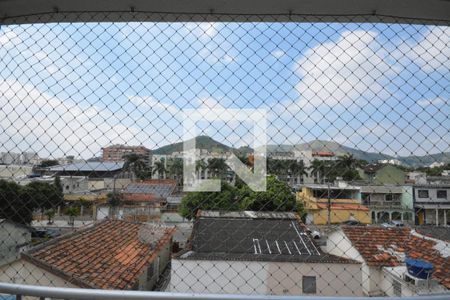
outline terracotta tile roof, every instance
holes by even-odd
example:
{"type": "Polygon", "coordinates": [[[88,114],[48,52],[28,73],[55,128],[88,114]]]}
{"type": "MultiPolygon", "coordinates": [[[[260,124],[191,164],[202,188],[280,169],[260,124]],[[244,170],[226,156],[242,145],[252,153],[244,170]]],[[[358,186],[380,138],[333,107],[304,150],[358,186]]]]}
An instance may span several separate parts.
{"type": "Polygon", "coordinates": [[[433,277],[446,287],[450,289],[450,256],[444,255],[442,249],[440,252],[438,243],[444,243],[444,247],[448,247],[447,252],[450,248],[450,244],[421,235],[413,231],[409,228],[389,228],[370,226],[343,226],[343,231],[369,266],[395,266],[403,264],[405,256],[417,259],[422,259],[428,261],[433,264],[434,268],[433,277]]]}
{"type": "Polygon", "coordinates": [[[35,248],[29,252],[22,254],[24,258],[49,271],[81,287],[108,289],[133,289],[139,277],[160,250],[169,242],[174,232],[174,227],[159,227],[117,220],[108,220],[88,229],[56,239],[35,248]],[[148,238],[148,231],[152,234],[153,238],[148,238]]]}
{"type": "MultiPolygon", "coordinates": [[[[365,211],[369,211],[369,210],[366,206],[358,204],[332,203],[331,206],[331,210],[352,210],[365,211]]],[[[320,209],[328,209],[328,204],[324,203],[317,203],[317,207],[320,209]]]]}

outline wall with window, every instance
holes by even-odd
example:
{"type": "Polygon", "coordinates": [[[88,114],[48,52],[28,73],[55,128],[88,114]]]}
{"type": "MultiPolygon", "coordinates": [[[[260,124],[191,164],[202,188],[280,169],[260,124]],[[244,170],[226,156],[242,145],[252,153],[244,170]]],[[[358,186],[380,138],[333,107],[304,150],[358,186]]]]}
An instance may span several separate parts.
{"type": "Polygon", "coordinates": [[[450,186],[438,186],[434,187],[430,186],[416,186],[414,189],[414,194],[416,203],[417,202],[446,202],[450,201],[450,186]]]}
{"type": "Polygon", "coordinates": [[[224,293],[260,294],[283,295],[306,295],[329,296],[363,296],[361,277],[361,264],[317,263],[256,262],[252,261],[222,261],[200,260],[186,260],[174,259],[172,262],[171,281],[168,289],[173,292],[224,293]]]}

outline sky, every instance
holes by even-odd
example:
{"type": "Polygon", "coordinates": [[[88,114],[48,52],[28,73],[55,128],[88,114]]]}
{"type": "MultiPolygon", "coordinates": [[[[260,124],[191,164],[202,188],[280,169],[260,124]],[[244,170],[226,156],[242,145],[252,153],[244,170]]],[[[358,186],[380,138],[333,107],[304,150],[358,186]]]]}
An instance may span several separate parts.
{"type": "MultiPolygon", "coordinates": [[[[274,23],[50,23],[42,24],[0,26],[0,152],[34,151],[42,157],[58,158],[69,154],[82,159],[100,155],[102,147],[114,144],[143,145],[151,149],[183,140],[182,109],[200,109],[204,111],[229,108],[263,109],[267,111],[267,143],[272,144],[298,144],[316,139],[329,140],[366,151],[384,153],[396,156],[419,155],[450,151],[450,27],[398,24],[274,23]]],[[[198,134],[208,135],[221,142],[236,147],[252,144],[252,123],[244,121],[208,121],[199,123],[198,134]]]]}

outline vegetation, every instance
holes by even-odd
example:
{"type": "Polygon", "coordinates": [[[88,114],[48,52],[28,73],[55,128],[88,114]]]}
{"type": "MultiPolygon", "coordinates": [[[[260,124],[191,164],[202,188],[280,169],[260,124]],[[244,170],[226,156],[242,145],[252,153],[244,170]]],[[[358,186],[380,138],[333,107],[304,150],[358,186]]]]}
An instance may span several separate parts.
{"type": "Polygon", "coordinates": [[[244,210],[267,211],[296,211],[303,215],[303,208],[297,205],[294,195],[286,183],[279,180],[274,176],[267,177],[267,191],[263,192],[255,192],[240,181],[235,187],[222,181],[221,192],[192,192],[187,194],[182,200],[179,212],[184,217],[190,219],[195,218],[198,210],[209,210],[232,211],[244,210]]]}
{"type": "Polygon", "coordinates": [[[59,165],[59,162],[56,160],[42,160],[39,166],[41,168],[47,168],[52,166],[59,165]]]}
{"type": "Polygon", "coordinates": [[[151,174],[151,173],[147,164],[143,156],[135,154],[136,153],[131,153],[125,157],[124,170],[131,173],[136,177],[142,180],[148,177],[149,173],[151,174]]]}
{"type": "Polygon", "coordinates": [[[45,214],[46,215],[48,220],[48,224],[52,224],[53,223],[53,219],[55,215],[55,213],[54,209],[50,209],[46,211],[45,214]]]}
{"type": "Polygon", "coordinates": [[[79,215],[80,213],[80,208],[76,206],[71,206],[66,209],[66,213],[69,217],[69,221],[68,224],[70,225],[74,225],[75,217],[79,215]]]}
{"type": "Polygon", "coordinates": [[[4,218],[22,224],[30,224],[32,220],[32,215],[34,210],[46,211],[53,210],[58,206],[63,204],[63,194],[60,186],[56,186],[57,181],[55,178],[55,183],[51,184],[44,182],[32,182],[24,187],[12,182],[4,180],[0,180],[0,218],[4,218]]]}
{"type": "Polygon", "coordinates": [[[164,161],[163,157],[160,161],[156,161],[154,164],[153,170],[153,174],[158,174],[159,179],[165,179],[167,170],[166,169],[165,159],[164,161]]]}

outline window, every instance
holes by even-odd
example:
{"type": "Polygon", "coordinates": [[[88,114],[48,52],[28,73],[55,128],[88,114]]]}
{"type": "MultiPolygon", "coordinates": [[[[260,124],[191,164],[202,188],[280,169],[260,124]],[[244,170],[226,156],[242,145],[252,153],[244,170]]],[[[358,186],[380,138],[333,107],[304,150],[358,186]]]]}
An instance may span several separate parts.
{"type": "Polygon", "coordinates": [[[393,291],[395,296],[397,297],[401,297],[402,293],[402,287],[400,282],[396,280],[393,280],[393,291]]]}
{"type": "Polygon", "coordinates": [[[418,197],[421,198],[429,198],[429,194],[428,190],[418,190],[418,197]]]}
{"type": "Polygon", "coordinates": [[[437,198],[444,199],[448,198],[447,197],[447,190],[437,190],[437,198]]]}
{"type": "Polygon", "coordinates": [[[314,276],[303,276],[302,279],[302,285],[303,293],[308,294],[315,294],[316,292],[316,277],[314,276]]]}
{"type": "Polygon", "coordinates": [[[385,201],[389,202],[393,201],[393,195],[391,194],[386,194],[385,197],[385,201]]]}

